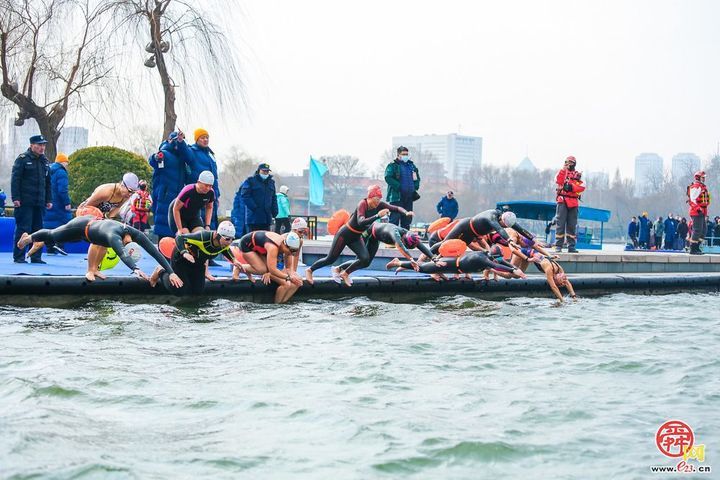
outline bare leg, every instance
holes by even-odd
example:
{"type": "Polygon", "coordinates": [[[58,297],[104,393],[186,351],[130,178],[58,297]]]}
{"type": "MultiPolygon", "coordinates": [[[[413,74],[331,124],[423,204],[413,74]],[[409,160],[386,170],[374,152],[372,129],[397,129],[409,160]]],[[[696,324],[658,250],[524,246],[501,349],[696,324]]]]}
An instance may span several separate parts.
{"type": "Polygon", "coordinates": [[[400,266],[400,261],[398,258],[394,258],[386,265],[386,269],[391,269],[396,268],[400,266]]]}
{"type": "Polygon", "coordinates": [[[105,275],[99,272],[99,265],[105,255],[107,251],[107,247],[101,247],[97,245],[91,245],[88,251],[88,273],[92,273],[93,280],[92,280],[86,275],[89,281],[93,281],[95,278],[96,277],[103,280],[107,278],[105,275]]]}
{"type": "Polygon", "coordinates": [[[307,268],[305,272],[305,279],[310,285],[314,284],[313,273],[311,269],[309,268],[307,268]]]}
{"type": "Polygon", "coordinates": [[[159,264],[155,269],[150,277],[149,281],[152,287],[156,286],[159,280],[160,276],[164,271],[164,270],[159,264]]]}
{"type": "Polygon", "coordinates": [[[24,248],[32,242],[32,240],[31,235],[26,232],[24,232],[21,236],[17,243],[17,246],[20,250],[24,248]]]}
{"type": "MultiPolygon", "coordinates": [[[[26,255],[29,257],[45,246],[44,242],[34,242],[32,246],[28,251],[26,255]]],[[[18,243],[22,242],[22,237],[21,239],[18,243]]],[[[32,238],[29,235],[28,238],[32,238]]],[[[22,248],[24,247],[19,247],[22,248]]]]}
{"type": "Polygon", "coordinates": [[[279,286],[276,292],[275,297],[275,303],[279,304],[286,303],[295,293],[299,287],[293,284],[285,285],[279,286]]]}
{"type": "Polygon", "coordinates": [[[348,287],[352,286],[352,281],[350,278],[350,273],[349,275],[346,271],[342,271],[341,273],[340,271],[340,276],[343,281],[348,287]]]}

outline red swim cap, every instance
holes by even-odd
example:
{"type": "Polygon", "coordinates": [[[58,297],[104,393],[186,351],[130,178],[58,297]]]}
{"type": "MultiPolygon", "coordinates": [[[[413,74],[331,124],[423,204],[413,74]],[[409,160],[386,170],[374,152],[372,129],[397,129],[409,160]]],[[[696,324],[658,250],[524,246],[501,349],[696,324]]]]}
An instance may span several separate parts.
{"type": "Polygon", "coordinates": [[[382,190],[380,186],[378,185],[372,185],[368,187],[367,194],[367,198],[372,198],[377,197],[382,198],[382,190]]]}

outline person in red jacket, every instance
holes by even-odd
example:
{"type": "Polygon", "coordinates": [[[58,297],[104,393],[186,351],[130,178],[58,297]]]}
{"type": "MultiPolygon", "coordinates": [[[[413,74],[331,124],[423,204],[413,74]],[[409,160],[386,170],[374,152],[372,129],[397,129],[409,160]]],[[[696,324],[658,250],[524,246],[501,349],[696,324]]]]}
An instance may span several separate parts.
{"type": "Polygon", "coordinates": [[[148,213],[151,207],[152,203],[149,192],[147,190],[147,183],[143,180],[139,180],[139,188],[131,198],[132,202],[130,207],[133,214],[132,221],[132,226],[137,229],[143,232],[149,228],[148,221],[148,213]]]}
{"type": "Polygon", "coordinates": [[[686,191],[688,199],[689,209],[689,214],[692,219],[692,236],[690,240],[690,254],[694,254],[699,255],[703,253],[700,247],[706,236],[708,207],[710,203],[710,196],[705,183],[705,171],[699,171],[694,174],[694,182],[688,186],[686,191]]]}
{"type": "Polygon", "coordinates": [[[575,169],[577,163],[574,156],[568,156],[565,161],[564,166],[558,173],[555,178],[557,193],[556,200],[557,204],[556,215],[556,223],[557,221],[555,252],[561,252],[564,244],[568,246],[568,253],[577,253],[576,246],[576,231],[577,225],[580,194],[585,190],[585,186],[581,179],[581,173],[575,169]]]}

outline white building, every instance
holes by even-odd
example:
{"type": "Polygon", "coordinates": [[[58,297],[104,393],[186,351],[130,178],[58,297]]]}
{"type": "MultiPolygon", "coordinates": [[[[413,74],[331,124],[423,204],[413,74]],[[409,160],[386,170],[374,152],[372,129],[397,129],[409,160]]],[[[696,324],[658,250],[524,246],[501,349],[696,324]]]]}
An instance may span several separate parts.
{"type": "Polygon", "coordinates": [[[661,156],[655,153],[642,153],[635,157],[635,173],[634,177],[635,183],[635,195],[644,195],[654,193],[663,180],[664,176],[663,165],[663,160],[661,156]]]}
{"type": "Polygon", "coordinates": [[[69,155],[80,149],[88,147],[88,128],[71,126],[62,129],[61,134],[58,140],[57,151],[69,155]]]}
{"type": "Polygon", "coordinates": [[[394,154],[397,148],[402,145],[408,148],[413,156],[421,156],[425,153],[431,153],[433,157],[443,165],[449,178],[453,180],[460,180],[470,169],[481,167],[482,153],[482,137],[465,136],[453,133],[445,135],[393,136],[392,141],[392,150],[394,154]]]}
{"type": "Polygon", "coordinates": [[[701,161],[700,157],[693,153],[679,153],[673,156],[671,166],[671,171],[673,182],[678,182],[684,185],[692,183],[694,173],[701,169],[701,161]]]}
{"type": "MultiPolygon", "coordinates": [[[[14,126],[14,118],[8,118],[3,123],[0,132],[0,141],[3,157],[11,157],[11,162],[21,153],[25,151],[29,146],[29,137],[40,134],[40,129],[34,119],[27,119],[22,126],[14,126]]],[[[81,127],[68,126],[63,128],[57,146],[57,151],[69,155],[79,149],[87,147],[88,143],[88,129],[81,127]]]]}

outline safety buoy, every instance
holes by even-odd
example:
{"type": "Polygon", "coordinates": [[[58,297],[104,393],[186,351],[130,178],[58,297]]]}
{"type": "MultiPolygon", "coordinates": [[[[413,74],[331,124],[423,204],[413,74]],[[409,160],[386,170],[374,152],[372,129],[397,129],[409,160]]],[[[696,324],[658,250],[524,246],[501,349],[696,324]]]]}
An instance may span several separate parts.
{"type": "Polygon", "coordinates": [[[245,264],[247,263],[244,258],[243,254],[241,250],[238,246],[234,245],[230,247],[230,250],[236,260],[241,263],[245,264]]]}
{"type": "Polygon", "coordinates": [[[444,240],[447,235],[454,227],[459,221],[460,220],[454,220],[438,231],[438,235],[441,240],[444,240]]]}
{"type": "Polygon", "coordinates": [[[97,219],[101,219],[105,217],[102,212],[96,207],[92,206],[81,206],[76,211],[76,217],[80,217],[88,215],[92,215],[97,219]]]}
{"type": "Polygon", "coordinates": [[[166,258],[171,259],[173,255],[174,251],[176,247],[176,244],[174,239],[170,237],[165,237],[160,240],[158,247],[160,251],[166,258]]]}
{"type": "Polygon", "coordinates": [[[327,226],[329,234],[335,235],[340,228],[346,223],[350,217],[350,213],[344,209],[340,209],[334,213],[329,220],[327,226]]]}
{"type": "Polygon", "coordinates": [[[439,252],[441,256],[446,257],[457,257],[461,256],[465,253],[467,248],[467,244],[463,241],[459,239],[451,239],[446,241],[445,241],[440,245],[439,252]]]}
{"type": "Polygon", "coordinates": [[[451,221],[450,217],[442,217],[432,222],[428,228],[428,233],[433,233],[447,226],[451,221]]]}

